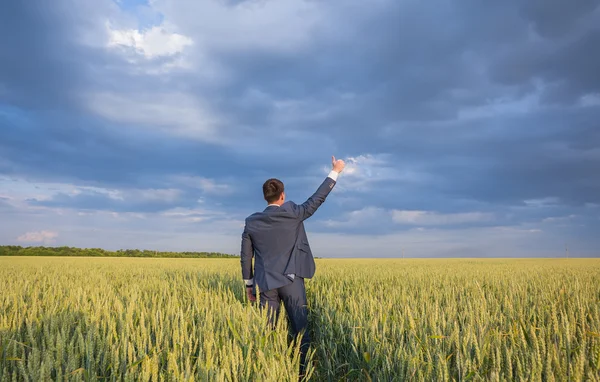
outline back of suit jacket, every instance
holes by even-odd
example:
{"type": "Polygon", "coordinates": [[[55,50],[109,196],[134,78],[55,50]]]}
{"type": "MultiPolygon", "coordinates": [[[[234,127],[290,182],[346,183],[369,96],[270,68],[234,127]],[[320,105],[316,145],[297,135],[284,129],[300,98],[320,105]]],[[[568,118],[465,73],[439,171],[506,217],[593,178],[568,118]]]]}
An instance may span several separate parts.
{"type": "Polygon", "coordinates": [[[291,279],[285,275],[292,274],[305,278],[312,278],[315,272],[315,263],[307,237],[303,222],[312,215],[324,201],[336,183],[333,179],[328,177],[308,200],[302,204],[298,205],[290,201],[279,206],[269,206],[262,212],[255,213],[247,218],[244,231],[242,235],[241,262],[243,279],[253,279],[262,291],[278,288],[291,283],[291,279]],[[254,255],[254,271],[252,267],[252,259],[254,255]]]}

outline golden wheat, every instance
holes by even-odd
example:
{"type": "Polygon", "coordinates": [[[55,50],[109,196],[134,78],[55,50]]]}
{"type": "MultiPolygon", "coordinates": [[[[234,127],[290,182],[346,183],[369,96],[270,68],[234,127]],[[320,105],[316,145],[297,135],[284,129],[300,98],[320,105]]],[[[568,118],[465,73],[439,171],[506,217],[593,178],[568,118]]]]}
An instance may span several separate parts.
{"type": "MultiPolygon", "coordinates": [[[[317,260],[317,276],[307,284],[313,342],[309,371],[312,380],[533,380],[600,380],[600,259],[391,260],[317,260]]],[[[145,259],[0,257],[0,380],[139,380],[276,381],[297,380],[298,348],[289,344],[285,320],[271,331],[263,312],[245,301],[238,259],[145,259]]]]}

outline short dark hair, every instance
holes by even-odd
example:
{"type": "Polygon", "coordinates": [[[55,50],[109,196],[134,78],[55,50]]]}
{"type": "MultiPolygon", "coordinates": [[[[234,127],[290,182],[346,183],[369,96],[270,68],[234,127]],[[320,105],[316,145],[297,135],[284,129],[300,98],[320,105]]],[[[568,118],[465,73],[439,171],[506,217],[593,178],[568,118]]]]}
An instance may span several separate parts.
{"type": "Polygon", "coordinates": [[[263,185],[263,191],[264,199],[269,203],[273,203],[278,201],[284,191],[284,184],[279,179],[271,178],[266,181],[263,185]]]}

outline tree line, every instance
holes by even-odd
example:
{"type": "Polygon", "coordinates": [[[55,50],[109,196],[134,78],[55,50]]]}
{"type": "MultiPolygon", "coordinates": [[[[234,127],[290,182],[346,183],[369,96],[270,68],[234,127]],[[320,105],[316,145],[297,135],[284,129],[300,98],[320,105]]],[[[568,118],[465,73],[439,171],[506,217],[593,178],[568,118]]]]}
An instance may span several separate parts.
{"type": "Polygon", "coordinates": [[[99,248],[80,248],[64,246],[60,247],[51,247],[37,246],[25,247],[9,245],[7,246],[0,246],[0,256],[63,256],[108,257],[143,257],[166,258],[232,258],[238,256],[215,252],[197,252],[189,251],[183,252],[161,251],[133,249],[121,249],[114,251],[107,250],[99,248]]]}

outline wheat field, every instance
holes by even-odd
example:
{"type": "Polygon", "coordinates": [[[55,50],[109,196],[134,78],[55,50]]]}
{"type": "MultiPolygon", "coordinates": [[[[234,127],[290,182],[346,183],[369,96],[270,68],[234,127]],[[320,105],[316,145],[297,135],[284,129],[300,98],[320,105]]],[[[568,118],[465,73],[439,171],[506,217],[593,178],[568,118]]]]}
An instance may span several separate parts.
{"type": "MultiPolygon", "coordinates": [[[[312,339],[310,381],[481,380],[531,381],[600,380],[600,259],[443,259],[347,260],[317,259],[317,275],[307,283],[312,339]]],[[[49,380],[298,381],[298,348],[288,342],[286,322],[281,319],[275,331],[267,326],[265,314],[245,300],[238,259],[169,259],[0,257],[0,381],[49,380]]]]}

